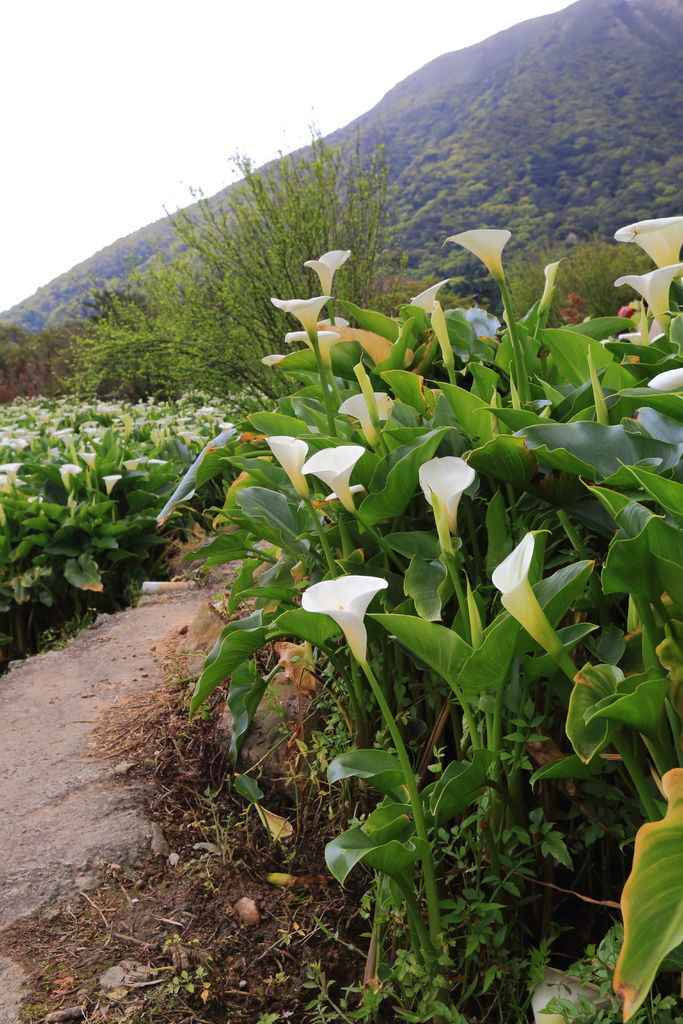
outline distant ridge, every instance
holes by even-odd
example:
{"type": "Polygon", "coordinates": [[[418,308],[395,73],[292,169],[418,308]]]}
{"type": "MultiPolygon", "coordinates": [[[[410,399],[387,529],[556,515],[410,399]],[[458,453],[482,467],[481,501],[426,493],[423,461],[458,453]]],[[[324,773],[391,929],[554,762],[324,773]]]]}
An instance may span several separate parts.
{"type": "MultiPolygon", "coordinates": [[[[345,145],[359,137],[362,149],[383,138],[398,196],[391,213],[412,274],[462,275],[465,262],[453,247],[440,248],[446,235],[472,227],[505,226],[513,232],[513,244],[524,247],[542,240],[562,241],[570,231],[582,237],[598,232],[609,238],[617,226],[639,218],[683,214],[682,86],[683,0],[580,0],[563,11],[526,21],[472,46],[440,56],[393,87],[374,108],[326,139],[332,144],[345,145]]],[[[0,322],[16,324],[32,332],[81,314],[92,278],[99,286],[120,287],[133,265],[145,267],[158,249],[168,256],[179,246],[168,218],[163,218],[111,244],[0,315],[0,322]]],[[[213,197],[219,203],[232,186],[213,197]]],[[[457,43],[457,17],[452,32],[457,43]]],[[[445,39],[450,26],[441,25],[445,39]]]]}

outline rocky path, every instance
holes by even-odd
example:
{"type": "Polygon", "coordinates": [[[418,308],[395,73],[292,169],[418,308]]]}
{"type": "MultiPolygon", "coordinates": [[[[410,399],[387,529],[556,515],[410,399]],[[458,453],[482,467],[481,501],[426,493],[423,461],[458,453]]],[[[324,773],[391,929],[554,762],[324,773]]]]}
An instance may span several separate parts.
{"type": "MultiPolygon", "coordinates": [[[[158,837],[140,809],[145,795],[140,785],[117,778],[122,766],[90,757],[89,737],[102,714],[124,698],[164,682],[161,651],[169,633],[190,624],[210,594],[199,588],[146,599],[136,608],[101,618],[65,648],[31,658],[0,678],[0,930],[25,915],[97,886],[101,872],[108,864],[129,864],[148,852],[158,837]]],[[[26,976],[19,965],[0,956],[0,1024],[14,1024],[23,997],[27,995],[26,976]]]]}

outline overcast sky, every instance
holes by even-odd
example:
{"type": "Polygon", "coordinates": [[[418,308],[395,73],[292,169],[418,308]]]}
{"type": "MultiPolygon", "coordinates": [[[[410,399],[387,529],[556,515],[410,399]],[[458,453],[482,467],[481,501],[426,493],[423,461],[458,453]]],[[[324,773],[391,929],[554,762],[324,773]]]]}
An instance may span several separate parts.
{"type": "Polygon", "coordinates": [[[344,0],[336,3],[304,0],[7,0],[0,9],[0,119],[3,156],[0,162],[0,312],[106,245],[191,201],[191,185],[211,196],[234,179],[229,159],[239,150],[258,164],[309,141],[312,121],[324,135],[346,124],[375,105],[392,86],[440,54],[471,45],[519,21],[568,7],[569,0],[344,0]]]}

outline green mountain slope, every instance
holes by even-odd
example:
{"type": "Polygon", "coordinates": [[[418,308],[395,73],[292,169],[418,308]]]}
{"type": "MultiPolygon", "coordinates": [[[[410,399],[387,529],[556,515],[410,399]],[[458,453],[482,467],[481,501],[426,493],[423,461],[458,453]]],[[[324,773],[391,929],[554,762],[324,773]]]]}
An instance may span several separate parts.
{"type": "MultiPolygon", "coordinates": [[[[373,109],[327,139],[342,146],[359,136],[362,147],[383,138],[398,196],[393,208],[400,243],[408,254],[408,267],[417,274],[457,275],[470,266],[456,246],[440,247],[445,236],[476,226],[510,227],[517,247],[544,240],[561,241],[572,231],[580,237],[597,232],[609,238],[617,226],[640,218],[681,214],[683,112],[679,100],[683,63],[683,0],[581,0],[562,12],[527,21],[471,47],[441,56],[398,84],[373,109]]],[[[133,265],[144,265],[158,248],[168,254],[177,245],[169,219],[162,219],[110,245],[0,316],[0,321],[33,330],[80,313],[91,280],[112,286],[122,283],[133,265]]],[[[213,198],[219,203],[228,189],[213,198]]]]}

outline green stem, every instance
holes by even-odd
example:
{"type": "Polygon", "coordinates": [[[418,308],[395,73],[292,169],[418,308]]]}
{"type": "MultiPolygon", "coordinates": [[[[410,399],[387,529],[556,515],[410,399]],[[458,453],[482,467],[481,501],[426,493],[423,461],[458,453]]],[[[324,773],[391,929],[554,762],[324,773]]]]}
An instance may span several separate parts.
{"type": "Polygon", "coordinates": [[[515,383],[522,405],[530,403],[530,391],[523,349],[517,331],[510,297],[504,276],[500,278],[496,280],[500,290],[505,313],[505,318],[510,338],[513,355],[513,362],[515,383]]]}
{"type": "MultiPolygon", "coordinates": [[[[594,561],[564,510],[556,510],[558,519],[575,551],[585,560],[594,561]]],[[[603,593],[595,576],[591,573],[589,584],[600,620],[601,626],[609,624],[609,614],[605,604],[603,593]]]]}
{"type": "MultiPolygon", "coordinates": [[[[458,557],[454,552],[445,550],[441,547],[441,560],[445,565],[455,592],[466,635],[467,642],[471,644],[471,638],[469,616],[465,592],[464,592],[460,578],[458,557]]],[[[452,627],[455,628],[455,620],[452,627]]]]}
{"type": "Polygon", "coordinates": [[[615,748],[621,757],[624,765],[637,791],[647,815],[651,821],[659,821],[661,817],[653,798],[648,789],[643,775],[632,751],[621,735],[617,734],[612,741],[615,748]]]}
{"type": "Polygon", "coordinates": [[[428,910],[430,945],[437,950],[442,930],[441,926],[439,900],[434,865],[432,857],[432,847],[429,841],[422,805],[411,763],[393,714],[385,698],[381,688],[372,670],[367,662],[362,662],[361,667],[369,683],[382,714],[391,737],[401,766],[412,810],[416,834],[426,845],[427,849],[422,858],[423,873],[428,910]]]}
{"type": "Polygon", "coordinates": [[[303,500],[313,520],[314,526],[321,544],[324,553],[328,568],[333,577],[337,575],[337,569],[329,542],[322,525],[320,518],[313,505],[310,497],[303,498],[303,500]]]}
{"type": "Polygon", "coordinates": [[[320,383],[323,393],[323,397],[328,423],[329,432],[332,437],[336,437],[335,410],[333,404],[332,396],[328,383],[328,377],[325,365],[322,359],[317,331],[315,329],[308,332],[316,359],[320,379],[320,383]]]}

